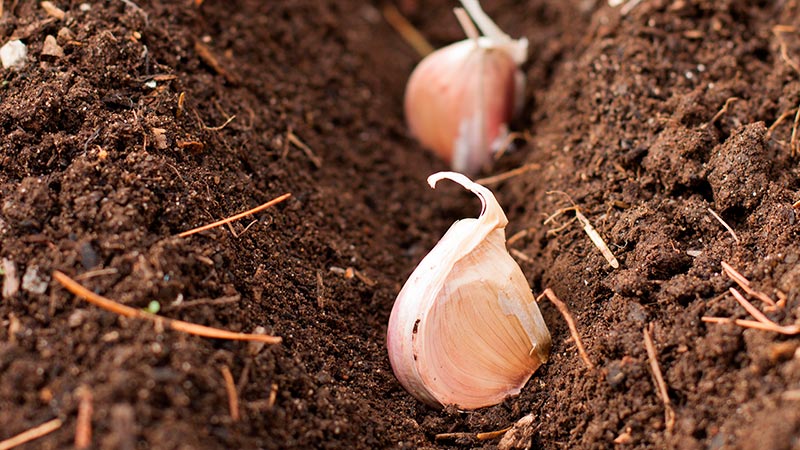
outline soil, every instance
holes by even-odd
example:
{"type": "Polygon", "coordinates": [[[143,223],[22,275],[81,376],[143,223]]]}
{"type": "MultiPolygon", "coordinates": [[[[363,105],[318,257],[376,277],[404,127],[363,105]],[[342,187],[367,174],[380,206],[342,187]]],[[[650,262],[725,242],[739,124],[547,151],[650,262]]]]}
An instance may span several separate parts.
{"type": "MultiPolygon", "coordinates": [[[[431,191],[424,178],[447,167],[413,141],[404,124],[401,105],[405,81],[419,58],[383,19],[381,2],[300,0],[53,2],[67,14],[54,18],[33,0],[6,2],[0,25],[2,42],[18,37],[28,46],[28,63],[18,70],[4,69],[0,97],[0,245],[5,293],[0,301],[0,441],[58,417],[64,425],[25,448],[70,448],[74,443],[79,403],[91,392],[93,448],[496,448],[499,440],[435,439],[439,433],[475,433],[502,429],[531,413],[534,420],[514,431],[523,438],[502,448],[800,448],[800,337],[701,321],[702,316],[752,319],[727,290],[736,285],[721,271],[724,260],[750,280],[752,288],[786,304],[766,314],[780,324],[794,324],[800,314],[798,157],[791,149],[800,95],[800,8],[797,1],[697,0],[643,0],[626,14],[602,1],[485,0],[486,11],[510,34],[531,40],[525,111],[514,128],[529,132],[482,177],[534,163],[541,168],[490,185],[509,216],[508,235],[528,230],[511,245],[536,294],[549,287],[569,306],[595,371],[584,366],[559,310],[545,300],[540,305],[555,342],[551,357],[516,398],[473,412],[427,408],[405,392],[393,376],[384,347],[389,311],[405,278],[455,219],[477,215],[477,201],[452,185],[431,191]],[[104,311],[75,298],[51,278],[60,269],[95,292],[139,309],[158,301],[163,316],[248,333],[259,327],[284,339],[282,344],[265,346],[196,337],[104,311]],[[621,263],[613,270],[568,211],[545,224],[545,219],[573,201],[588,218],[621,263]],[[184,239],[180,232],[241,212],[287,192],[292,198],[255,216],[184,239]],[[668,421],[643,341],[649,328],[675,420],[668,421]],[[234,422],[228,406],[223,368],[234,374],[241,417],[234,422]],[[43,49],[46,36],[55,36],[64,56],[43,49]]],[[[401,1],[401,10],[436,47],[463,38],[448,1],[401,1]]]]}

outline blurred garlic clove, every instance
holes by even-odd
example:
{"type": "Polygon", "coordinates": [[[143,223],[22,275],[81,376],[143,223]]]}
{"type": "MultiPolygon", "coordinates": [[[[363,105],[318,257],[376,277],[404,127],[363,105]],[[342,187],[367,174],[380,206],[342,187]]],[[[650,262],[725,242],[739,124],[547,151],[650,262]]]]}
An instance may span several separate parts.
{"type": "Polygon", "coordinates": [[[406,119],[412,133],[425,147],[429,148],[458,172],[475,173],[491,162],[492,154],[502,146],[508,134],[508,123],[522,107],[525,79],[518,66],[527,60],[528,42],[525,38],[514,40],[500,30],[481,8],[477,0],[461,0],[468,13],[484,35],[479,37],[468,29],[472,22],[462,23],[470,38],[437,50],[423,59],[415,69],[407,84],[404,103],[406,119]]]}
{"type": "Polygon", "coordinates": [[[491,191],[460,174],[452,172],[440,172],[427,179],[432,188],[439,180],[450,179],[478,195],[483,205],[480,217],[456,221],[443,237],[413,272],[395,301],[388,325],[387,348],[394,373],[405,389],[418,399],[432,406],[451,405],[466,410],[495,405],[507,397],[517,394],[537,368],[547,360],[551,345],[550,335],[524,275],[505,247],[505,226],[509,222],[491,191]]]}

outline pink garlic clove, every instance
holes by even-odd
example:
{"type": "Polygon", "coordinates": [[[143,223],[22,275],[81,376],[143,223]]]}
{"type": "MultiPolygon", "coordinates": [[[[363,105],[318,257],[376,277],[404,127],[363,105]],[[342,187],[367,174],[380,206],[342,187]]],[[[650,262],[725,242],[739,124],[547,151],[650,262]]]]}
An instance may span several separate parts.
{"type": "Polygon", "coordinates": [[[406,119],[412,134],[426,147],[430,149],[458,172],[475,173],[490,163],[493,155],[505,141],[508,131],[508,124],[519,109],[524,91],[524,77],[517,67],[527,58],[527,39],[514,40],[502,32],[480,8],[477,0],[461,0],[469,13],[484,33],[484,37],[478,37],[476,32],[467,32],[473,37],[440,49],[423,59],[412,74],[407,85],[404,104],[406,119]]]}

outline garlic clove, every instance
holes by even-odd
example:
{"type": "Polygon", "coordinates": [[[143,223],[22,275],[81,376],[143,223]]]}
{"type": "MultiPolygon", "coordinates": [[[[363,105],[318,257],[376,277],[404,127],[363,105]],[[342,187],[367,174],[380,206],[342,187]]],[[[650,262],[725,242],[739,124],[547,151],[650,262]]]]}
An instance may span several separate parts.
{"type": "Polygon", "coordinates": [[[452,44],[428,55],[414,70],[407,84],[404,103],[405,114],[411,132],[425,147],[429,148],[458,172],[475,173],[491,162],[492,153],[500,149],[508,133],[508,123],[521,108],[524,90],[524,77],[518,66],[526,61],[528,45],[527,39],[514,40],[500,30],[482,10],[476,0],[462,0],[462,3],[485,36],[472,38],[452,44]]]}
{"type": "Polygon", "coordinates": [[[518,393],[536,369],[547,360],[551,344],[549,333],[523,273],[505,248],[505,227],[508,221],[491,191],[460,174],[443,171],[428,178],[432,188],[440,179],[450,179],[472,191],[481,199],[483,207],[480,217],[457,221],[414,271],[398,296],[390,317],[387,336],[387,346],[392,367],[399,381],[415,397],[432,406],[453,404],[462,409],[472,409],[497,404],[507,397],[518,393]]]}

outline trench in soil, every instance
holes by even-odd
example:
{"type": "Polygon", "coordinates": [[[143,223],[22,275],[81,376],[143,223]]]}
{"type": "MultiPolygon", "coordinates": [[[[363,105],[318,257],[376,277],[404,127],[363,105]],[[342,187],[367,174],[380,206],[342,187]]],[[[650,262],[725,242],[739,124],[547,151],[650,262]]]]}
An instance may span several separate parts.
{"type": "MultiPolygon", "coordinates": [[[[748,318],[726,290],[734,284],[721,273],[720,261],[728,261],[771,297],[786,299],[786,307],[769,315],[778,322],[791,323],[798,303],[797,170],[789,145],[800,83],[790,61],[800,60],[800,44],[794,31],[774,33],[774,25],[800,26],[797,2],[753,4],[743,1],[644,1],[626,16],[602,2],[486,1],[486,10],[510,34],[531,39],[525,111],[514,127],[530,133],[485,176],[535,163],[540,168],[491,186],[510,219],[508,235],[528,230],[512,247],[536,294],[549,287],[570,306],[597,371],[585,369],[559,312],[547,302],[540,305],[554,339],[553,355],[516,398],[476,412],[429,409],[406,394],[393,377],[384,346],[389,310],[405,278],[455,219],[477,215],[478,201],[452,185],[430,190],[424,178],[446,167],[408,137],[401,109],[405,80],[419,58],[383,20],[381,4],[356,2],[169,2],[62,4],[67,17],[55,21],[36,2],[22,1],[8,8],[0,23],[5,38],[20,37],[31,54],[25,69],[3,72],[0,244],[5,279],[23,284],[0,302],[0,440],[56,417],[65,425],[33,446],[60,449],[73,443],[78,407],[87,390],[92,392],[94,443],[98,448],[435,448],[497,445],[499,441],[434,440],[436,433],[496,431],[533,412],[534,418],[518,448],[607,448],[616,440],[638,448],[789,448],[800,427],[792,393],[800,381],[797,338],[700,322],[703,315],[748,318]],[[50,278],[53,270],[63,270],[96,292],[140,309],[157,300],[165,316],[247,333],[260,326],[284,339],[283,344],[265,347],[193,337],[101,311],[74,298],[50,278]],[[609,244],[622,266],[612,270],[576,223],[548,233],[571,218],[567,213],[550,226],[543,219],[570,202],[549,190],[567,192],[609,244]],[[179,232],[246,210],[289,191],[290,200],[251,218],[188,238],[175,237],[179,232]],[[650,326],[676,420],[670,424],[654,385],[642,333],[650,326]],[[234,374],[242,418],[231,420],[222,369],[234,374]],[[58,36],[64,57],[42,55],[46,35],[58,36]],[[737,242],[708,211],[712,208],[735,230],[737,242]],[[789,118],[768,131],[782,114],[789,118]]],[[[402,2],[405,14],[437,47],[463,38],[448,2],[402,2]]]]}

